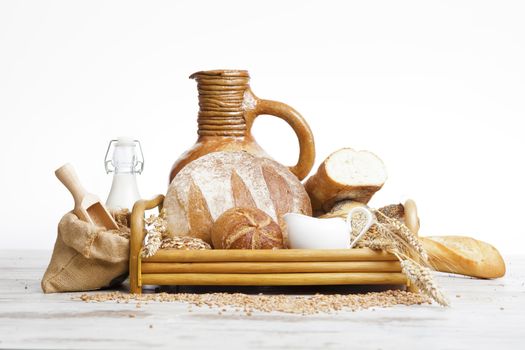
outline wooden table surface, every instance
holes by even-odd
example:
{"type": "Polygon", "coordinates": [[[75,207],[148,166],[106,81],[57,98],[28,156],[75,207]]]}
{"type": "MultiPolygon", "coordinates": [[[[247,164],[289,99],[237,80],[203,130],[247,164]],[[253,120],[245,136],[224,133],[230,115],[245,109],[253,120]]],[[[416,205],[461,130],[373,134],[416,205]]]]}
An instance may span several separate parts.
{"type": "Polygon", "coordinates": [[[388,308],[307,316],[256,312],[249,316],[230,310],[219,315],[216,309],[192,307],[193,312],[188,312],[188,305],[181,303],[149,303],[138,309],[135,304],[101,303],[86,303],[72,299],[77,293],[44,295],[40,288],[40,279],[49,260],[50,251],[7,251],[0,251],[0,348],[77,349],[132,349],[136,348],[205,349],[340,349],[515,349],[522,348],[525,337],[525,256],[507,257],[507,276],[497,280],[478,280],[439,273],[437,280],[451,299],[452,306],[448,308],[431,305],[388,308]]]}

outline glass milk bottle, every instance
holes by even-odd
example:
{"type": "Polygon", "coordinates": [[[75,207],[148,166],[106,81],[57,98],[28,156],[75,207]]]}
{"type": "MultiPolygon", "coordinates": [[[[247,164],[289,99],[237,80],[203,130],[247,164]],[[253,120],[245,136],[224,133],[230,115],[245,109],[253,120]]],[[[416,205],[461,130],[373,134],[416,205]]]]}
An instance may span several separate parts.
{"type": "Polygon", "coordinates": [[[136,174],[140,174],[143,170],[144,162],[140,141],[129,138],[120,137],[116,140],[111,140],[108,147],[105,158],[105,168],[107,173],[114,173],[111,189],[106,202],[106,206],[110,209],[114,210],[119,209],[128,209],[131,211],[135,202],[140,199],[136,178],[136,174]]]}

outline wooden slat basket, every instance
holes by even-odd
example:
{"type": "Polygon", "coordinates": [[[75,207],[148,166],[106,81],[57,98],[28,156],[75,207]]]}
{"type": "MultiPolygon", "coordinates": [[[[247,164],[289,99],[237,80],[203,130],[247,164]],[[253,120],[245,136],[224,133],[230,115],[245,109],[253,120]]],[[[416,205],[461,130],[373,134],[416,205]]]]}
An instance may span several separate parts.
{"type": "Polygon", "coordinates": [[[159,195],[151,200],[140,200],[135,203],[131,217],[130,258],[130,293],[141,294],[143,285],[232,285],[255,286],[314,285],[367,285],[371,284],[392,285],[405,285],[412,289],[406,277],[401,271],[400,265],[394,255],[365,248],[341,250],[312,250],[294,249],[272,250],[187,250],[161,249],[151,258],[141,258],[141,249],[145,234],[144,225],[145,211],[156,208],[162,209],[164,195],[159,195]]]}

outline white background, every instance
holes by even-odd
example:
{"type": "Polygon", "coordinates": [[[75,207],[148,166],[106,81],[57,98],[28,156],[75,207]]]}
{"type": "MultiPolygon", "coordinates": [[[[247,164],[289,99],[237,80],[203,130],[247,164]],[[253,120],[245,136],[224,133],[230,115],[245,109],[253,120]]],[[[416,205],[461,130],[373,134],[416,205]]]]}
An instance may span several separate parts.
{"type": "MultiPolygon", "coordinates": [[[[525,3],[521,1],[361,1],[357,2],[301,1],[218,1],[205,2],[59,1],[0,1],[0,68],[1,230],[0,248],[53,248],[58,219],[72,207],[72,197],[54,176],[54,169],[66,162],[73,163],[86,188],[106,199],[112,178],[104,173],[103,158],[109,140],[123,134],[141,139],[147,164],[138,184],[144,198],[166,191],[169,170],[173,161],[196,141],[197,85],[187,77],[197,70],[220,68],[249,69],[252,89],[260,97],[286,102],[302,113],[316,134],[317,166],[330,152],[345,146],[373,151],[385,161],[389,174],[388,182],[370,203],[375,207],[413,197],[419,206],[423,234],[466,234],[492,243],[504,253],[522,253],[524,240],[525,148],[523,121],[525,117],[525,3]]],[[[254,133],[260,144],[276,159],[287,164],[295,163],[298,148],[292,130],[276,118],[264,117],[255,122],[254,133]]]]}

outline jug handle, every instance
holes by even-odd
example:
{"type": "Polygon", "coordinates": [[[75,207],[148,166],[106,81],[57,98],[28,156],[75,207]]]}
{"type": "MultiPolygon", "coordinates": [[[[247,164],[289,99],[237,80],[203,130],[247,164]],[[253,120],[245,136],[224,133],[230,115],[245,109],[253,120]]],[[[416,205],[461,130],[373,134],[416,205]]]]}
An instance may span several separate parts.
{"type": "Polygon", "coordinates": [[[297,111],[287,104],[275,101],[255,98],[255,104],[254,109],[245,115],[249,131],[255,118],[260,115],[271,115],[280,118],[290,125],[298,138],[300,150],[298,161],[296,165],[289,167],[289,170],[300,180],[304,179],[313,167],[315,159],[315,147],[313,134],[309,126],[301,115],[297,111]]]}

